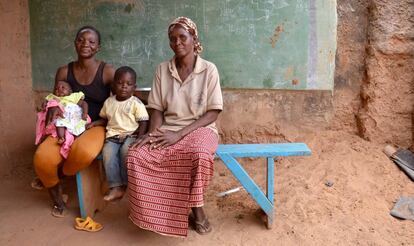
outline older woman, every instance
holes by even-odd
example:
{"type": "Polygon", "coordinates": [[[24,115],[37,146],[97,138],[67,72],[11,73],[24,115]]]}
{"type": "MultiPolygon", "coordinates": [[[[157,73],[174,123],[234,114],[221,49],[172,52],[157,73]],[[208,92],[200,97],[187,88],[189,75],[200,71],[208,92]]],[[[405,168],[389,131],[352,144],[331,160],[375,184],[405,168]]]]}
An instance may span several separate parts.
{"type": "Polygon", "coordinates": [[[214,64],[203,59],[198,54],[203,50],[198,37],[197,27],[193,21],[185,17],[179,17],[168,26],[168,34],[170,46],[175,55],[170,61],[163,62],[157,67],[150,95],[148,101],[148,107],[152,109],[151,114],[149,133],[140,138],[130,149],[127,158],[127,162],[129,185],[130,219],[139,227],[165,235],[186,237],[188,229],[189,213],[191,207],[193,227],[198,233],[203,234],[210,232],[211,227],[203,209],[204,201],[203,197],[206,187],[213,176],[213,157],[218,144],[218,134],[214,123],[222,109],[223,105],[218,72],[214,64]]]}
{"type": "MultiPolygon", "coordinates": [[[[48,190],[53,202],[52,215],[63,218],[65,210],[65,204],[62,198],[62,192],[59,180],[59,176],[66,175],[73,175],[80,170],[91,164],[101,150],[104,142],[105,131],[104,127],[95,127],[86,131],[74,141],[67,159],[63,159],[59,152],[60,146],[57,142],[57,138],[49,137],[37,147],[34,157],[34,164],[35,170],[42,183],[48,190]]],[[[62,80],[68,82],[74,92],[82,91],[85,95],[85,101],[89,104],[89,109],[88,113],[93,121],[99,119],[99,114],[104,102],[110,93],[110,85],[114,76],[114,68],[104,62],[97,60],[95,56],[100,49],[100,32],[93,27],[89,26],[84,26],[78,30],[74,43],[78,59],[75,61],[61,67],[57,71],[55,78],[55,83],[62,80]]]]}

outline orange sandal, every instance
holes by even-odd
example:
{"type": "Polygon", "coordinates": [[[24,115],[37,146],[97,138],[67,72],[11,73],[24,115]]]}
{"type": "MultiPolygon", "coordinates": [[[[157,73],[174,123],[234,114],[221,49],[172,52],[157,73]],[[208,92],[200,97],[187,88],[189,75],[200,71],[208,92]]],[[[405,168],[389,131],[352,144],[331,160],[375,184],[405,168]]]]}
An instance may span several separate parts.
{"type": "Polygon", "coordinates": [[[82,218],[75,218],[75,223],[74,228],[78,230],[88,231],[89,232],[97,232],[103,229],[103,227],[101,224],[94,221],[88,216],[86,219],[82,218]]]}

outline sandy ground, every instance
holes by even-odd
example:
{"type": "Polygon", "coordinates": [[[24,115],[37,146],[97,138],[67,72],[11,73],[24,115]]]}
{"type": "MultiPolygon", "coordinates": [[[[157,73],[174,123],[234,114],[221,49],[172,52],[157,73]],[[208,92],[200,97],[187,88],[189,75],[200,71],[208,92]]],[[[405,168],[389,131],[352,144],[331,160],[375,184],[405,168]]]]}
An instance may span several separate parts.
{"type": "MultiPolygon", "coordinates": [[[[209,235],[201,236],[191,230],[187,239],[170,238],[139,229],[128,220],[128,204],[127,199],[108,205],[105,210],[97,214],[95,218],[105,226],[102,232],[95,233],[81,232],[73,229],[74,218],[78,215],[78,211],[74,179],[66,179],[64,186],[70,197],[69,206],[69,215],[61,220],[50,216],[50,206],[47,193],[31,189],[29,175],[19,175],[14,179],[1,180],[0,201],[0,245],[166,245],[413,245],[414,226],[412,221],[403,221],[394,218],[388,214],[397,198],[403,195],[409,196],[414,194],[414,184],[382,152],[383,147],[366,141],[356,136],[341,132],[327,131],[322,133],[304,136],[313,152],[311,157],[294,157],[282,158],[276,163],[275,174],[275,220],[273,229],[267,230],[261,221],[258,207],[244,190],[224,198],[215,197],[216,193],[239,186],[238,183],[219,160],[216,164],[215,177],[206,196],[206,209],[214,229],[209,235]],[[333,186],[329,187],[324,184],[328,181],[333,182],[333,186]]],[[[244,166],[255,180],[263,187],[265,180],[265,161],[260,159],[244,160],[244,166]]],[[[302,139],[290,139],[295,142],[302,139]]]]}

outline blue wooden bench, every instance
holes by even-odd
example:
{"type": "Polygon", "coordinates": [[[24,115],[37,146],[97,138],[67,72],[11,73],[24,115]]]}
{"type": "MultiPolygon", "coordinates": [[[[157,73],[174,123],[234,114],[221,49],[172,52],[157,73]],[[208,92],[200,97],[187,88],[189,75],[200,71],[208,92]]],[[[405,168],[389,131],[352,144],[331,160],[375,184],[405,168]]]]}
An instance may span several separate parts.
{"type": "MultiPolygon", "coordinates": [[[[311,151],[305,143],[278,143],[276,144],[219,144],[216,154],[239,181],[245,189],[257,203],[266,214],[266,225],[269,229],[272,227],[274,215],[274,158],[280,156],[303,156],[310,155],[311,151]],[[245,157],[262,157],[267,158],[267,170],[266,195],[248,174],[235,158],[244,158],[245,157]]],[[[98,158],[93,164],[76,174],[80,212],[82,217],[93,216],[96,210],[102,209],[105,204],[103,200],[103,190],[100,177],[102,171],[98,169],[101,164],[98,158]]]]}
{"type": "Polygon", "coordinates": [[[305,143],[279,143],[277,144],[223,144],[219,145],[216,153],[221,159],[226,166],[238,180],[245,189],[257,203],[266,214],[266,225],[268,229],[272,228],[274,216],[274,158],[280,156],[301,156],[310,155],[311,151],[305,143]],[[263,157],[267,158],[267,170],[266,195],[248,174],[235,158],[243,158],[245,157],[263,157]]]}

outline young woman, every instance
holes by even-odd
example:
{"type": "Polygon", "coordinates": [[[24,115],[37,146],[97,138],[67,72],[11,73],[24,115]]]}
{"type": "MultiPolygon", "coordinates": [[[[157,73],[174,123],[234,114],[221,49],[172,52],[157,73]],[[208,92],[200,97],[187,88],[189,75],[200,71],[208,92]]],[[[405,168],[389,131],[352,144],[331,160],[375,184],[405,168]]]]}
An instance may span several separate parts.
{"type": "Polygon", "coordinates": [[[193,21],[185,17],[179,17],[170,24],[168,31],[170,46],[175,55],[171,60],[160,64],[157,69],[148,101],[148,106],[151,110],[149,133],[140,137],[130,149],[127,156],[128,180],[130,207],[130,219],[139,227],[165,235],[187,237],[190,207],[192,211],[191,219],[197,232],[203,234],[211,232],[211,226],[203,210],[204,202],[203,196],[206,188],[213,175],[213,156],[218,144],[218,134],[214,123],[222,109],[223,105],[218,72],[214,64],[203,59],[198,54],[203,50],[198,38],[197,27],[193,21]]]}
{"type": "MultiPolygon", "coordinates": [[[[55,83],[62,80],[67,81],[75,92],[82,91],[85,95],[85,100],[88,104],[89,108],[89,115],[92,121],[99,119],[99,114],[104,102],[108,97],[110,93],[110,88],[109,86],[113,79],[115,70],[112,66],[96,59],[96,55],[100,49],[100,32],[93,27],[89,26],[84,26],[78,30],[74,42],[77,55],[77,60],[61,67],[57,71],[55,78],[55,83]]],[[[59,217],[63,217],[65,213],[65,204],[62,198],[62,191],[59,181],[59,177],[63,175],[73,175],[78,171],[91,164],[101,150],[104,142],[105,132],[105,128],[101,126],[92,128],[86,131],[76,139],[72,145],[67,159],[64,161],[59,153],[60,145],[57,144],[57,139],[49,137],[37,147],[34,157],[34,164],[35,170],[42,183],[48,190],[53,202],[52,215],[59,217]]]]}

